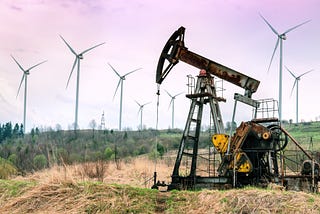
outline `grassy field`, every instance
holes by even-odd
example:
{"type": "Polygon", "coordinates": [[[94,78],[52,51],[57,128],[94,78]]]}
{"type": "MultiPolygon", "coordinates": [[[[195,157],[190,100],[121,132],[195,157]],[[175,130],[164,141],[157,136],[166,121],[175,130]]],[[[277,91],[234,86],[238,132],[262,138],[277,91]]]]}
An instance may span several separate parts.
{"type": "MultiPolygon", "coordinates": [[[[0,180],[0,213],[91,213],[320,213],[320,195],[301,192],[282,191],[271,189],[259,189],[255,188],[237,189],[223,191],[215,190],[191,191],[178,191],[164,192],[150,189],[152,182],[148,182],[152,176],[154,168],[154,162],[141,158],[121,163],[120,167],[112,163],[103,163],[105,168],[101,181],[99,176],[93,176],[92,172],[88,172],[88,168],[96,169],[102,166],[95,163],[88,165],[57,166],[22,177],[17,177],[10,180],[0,180]]],[[[159,161],[156,166],[161,180],[170,178],[171,168],[165,162],[159,161]]]]}
{"type": "MultiPolygon", "coordinates": [[[[264,189],[252,188],[226,190],[178,191],[164,192],[150,189],[153,183],[153,173],[157,170],[158,180],[170,183],[172,170],[176,153],[172,151],[164,159],[155,161],[150,160],[148,154],[137,158],[126,158],[117,163],[113,161],[102,161],[68,165],[63,164],[54,166],[50,168],[5,180],[0,180],[0,213],[62,213],[66,214],[73,213],[320,213],[320,194],[288,191],[283,191],[271,188],[264,189]]],[[[316,151],[320,150],[320,123],[292,124],[283,125],[285,129],[301,144],[304,149],[316,151]]],[[[171,135],[167,134],[166,138],[170,139],[171,135]]],[[[177,133],[173,136],[177,139],[177,133]]]]}
{"type": "Polygon", "coordinates": [[[312,123],[289,124],[283,126],[301,145],[302,145],[304,149],[318,151],[320,150],[320,122],[314,122],[312,123]]]}

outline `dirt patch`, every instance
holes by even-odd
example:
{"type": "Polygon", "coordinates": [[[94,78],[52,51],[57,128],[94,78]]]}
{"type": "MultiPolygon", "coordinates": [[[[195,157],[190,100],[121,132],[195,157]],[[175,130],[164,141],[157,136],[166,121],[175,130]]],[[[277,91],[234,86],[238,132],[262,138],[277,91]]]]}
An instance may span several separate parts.
{"type": "Polygon", "coordinates": [[[167,192],[159,192],[156,196],[156,202],[155,209],[155,213],[164,213],[167,209],[167,201],[169,197],[169,193],[167,192]]]}

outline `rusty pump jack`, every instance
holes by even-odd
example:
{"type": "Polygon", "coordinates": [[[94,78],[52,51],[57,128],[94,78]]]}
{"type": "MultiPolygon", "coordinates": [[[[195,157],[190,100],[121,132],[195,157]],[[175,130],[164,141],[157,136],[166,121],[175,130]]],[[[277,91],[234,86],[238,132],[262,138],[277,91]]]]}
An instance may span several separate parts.
{"type": "Polygon", "coordinates": [[[187,120],[181,141],[172,175],[172,182],[168,187],[169,191],[171,189],[192,188],[199,183],[224,183],[227,181],[223,178],[211,177],[205,177],[197,175],[197,168],[198,148],[202,114],[203,109],[203,105],[209,103],[214,127],[214,133],[224,133],[224,129],[221,115],[218,103],[220,101],[226,101],[222,98],[217,97],[213,79],[213,75],[245,89],[244,96],[250,99],[252,95],[257,89],[259,85],[259,81],[241,73],[199,55],[188,50],[184,44],[184,38],[185,28],[181,26],[169,39],[163,49],[158,63],[156,77],[156,82],[160,85],[167,76],[171,70],[180,60],[201,70],[197,82],[194,93],[186,96],[192,100],[187,120]],[[190,174],[186,176],[180,176],[179,169],[184,156],[192,157],[190,174]],[[191,152],[186,152],[186,147],[191,148],[191,152]],[[191,127],[195,127],[192,131],[191,127]]]}
{"type": "Polygon", "coordinates": [[[251,98],[252,94],[256,91],[259,85],[259,81],[245,75],[192,52],[187,49],[184,45],[184,37],[185,27],[180,27],[169,39],[164,47],[159,60],[157,70],[156,79],[159,91],[159,86],[169,73],[174,66],[181,60],[201,70],[196,84],[195,93],[186,96],[192,100],[186,124],[180,144],[175,164],[172,175],[172,182],[168,186],[168,190],[175,189],[192,189],[200,187],[217,188],[222,188],[226,186],[239,187],[246,185],[255,185],[264,186],[270,183],[275,183],[283,186],[288,189],[314,191],[318,191],[318,183],[320,176],[320,166],[311,155],[309,155],[289,133],[284,128],[279,125],[280,121],[276,117],[256,118],[259,105],[264,105],[264,100],[256,101],[251,98]],[[245,95],[235,94],[235,103],[233,117],[234,118],[237,100],[252,106],[255,108],[255,117],[251,121],[243,122],[235,131],[234,135],[230,132],[230,136],[223,134],[224,130],[218,102],[223,100],[216,96],[215,86],[213,82],[213,75],[245,89],[245,95]],[[208,103],[210,104],[211,113],[214,123],[214,134],[212,138],[212,142],[217,152],[220,153],[221,161],[217,170],[219,176],[203,176],[197,166],[199,138],[203,105],[208,103]],[[184,157],[191,157],[191,168],[188,175],[182,175],[179,170],[184,157]],[[288,143],[289,137],[297,149],[293,151],[297,154],[294,158],[285,154],[290,150],[285,149],[288,143]],[[286,161],[291,164],[285,164],[286,161]]]}

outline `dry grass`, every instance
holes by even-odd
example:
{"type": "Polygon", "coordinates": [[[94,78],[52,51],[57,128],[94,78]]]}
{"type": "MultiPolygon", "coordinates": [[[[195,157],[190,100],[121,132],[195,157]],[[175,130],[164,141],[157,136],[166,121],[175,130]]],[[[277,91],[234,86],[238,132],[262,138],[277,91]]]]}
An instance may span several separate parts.
{"type": "MultiPolygon", "coordinates": [[[[275,190],[264,190],[251,188],[245,189],[235,189],[226,191],[208,190],[195,192],[183,191],[173,191],[164,193],[149,189],[153,182],[147,182],[152,177],[155,167],[154,163],[144,157],[121,163],[120,169],[113,163],[88,163],[84,165],[58,166],[23,177],[18,177],[9,182],[31,182],[36,185],[26,186],[15,195],[11,195],[0,187],[0,191],[2,191],[0,213],[118,213],[320,213],[320,194],[309,194],[301,192],[294,192],[275,190]],[[101,175],[103,171],[103,178],[101,183],[101,175]]],[[[160,160],[157,164],[157,170],[160,180],[170,181],[171,166],[160,160]]]]}
{"type": "MultiPolygon", "coordinates": [[[[79,164],[57,166],[30,174],[25,177],[16,177],[15,180],[29,180],[36,181],[40,183],[53,183],[70,182],[74,183],[78,182],[99,181],[108,184],[125,184],[136,187],[151,187],[152,185],[151,180],[153,176],[155,168],[155,163],[147,158],[143,157],[120,162],[120,169],[115,162],[99,162],[79,164]]],[[[171,178],[172,166],[168,166],[164,161],[158,160],[156,164],[156,168],[158,175],[158,180],[169,182],[171,178]]]]}
{"type": "Polygon", "coordinates": [[[246,189],[242,190],[231,190],[222,192],[220,191],[202,191],[199,195],[199,199],[203,206],[197,211],[205,213],[210,209],[210,213],[218,213],[222,211],[229,213],[319,213],[320,211],[319,202],[320,204],[320,199],[319,195],[308,194],[303,192],[287,192],[266,190],[252,189],[246,189]]]}

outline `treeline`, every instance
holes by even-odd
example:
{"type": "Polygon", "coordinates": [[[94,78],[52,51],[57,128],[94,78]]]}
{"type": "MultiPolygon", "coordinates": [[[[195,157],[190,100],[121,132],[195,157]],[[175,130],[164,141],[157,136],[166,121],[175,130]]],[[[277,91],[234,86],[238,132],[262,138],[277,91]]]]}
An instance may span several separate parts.
{"type": "Polygon", "coordinates": [[[8,122],[4,124],[0,124],[0,143],[1,143],[7,139],[17,138],[19,137],[23,137],[24,133],[23,129],[23,125],[21,123],[20,125],[16,123],[14,126],[13,126],[11,122],[8,122]]]}
{"type": "MultiPolygon", "coordinates": [[[[0,144],[0,160],[5,161],[15,167],[20,174],[45,168],[55,165],[79,163],[83,162],[103,160],[123,160],[140,155],[147,155],[151,158],[160,158],[169,150],[177,150],[179,146],[182,135],[182,130],[163,130],[159,131],[151,129],[140,131],[130,131],[96,130],[95,129],[89,130],[67,131],[59,130],[39,130],[38,128],[32,129],[30,133],[24,135],[21,131],[24,128],[20,126],[18,130],[16,124],[11,130],[9,123],[1,127],[7,127],[11,134],[5,135],[6,137],[0,144]]],[[[203,148],[210,144],[210,137],[207,133],[201,137],[199,146],[203,148]]]]}

